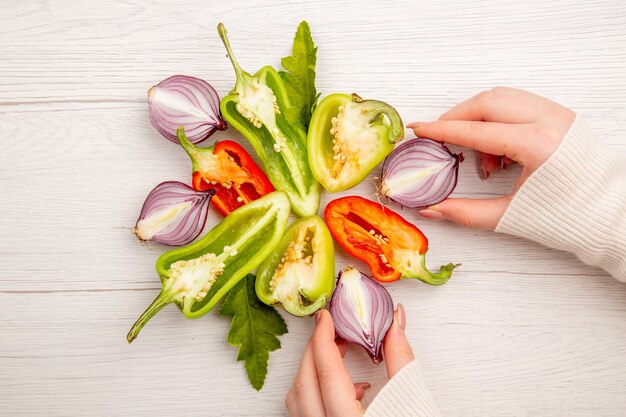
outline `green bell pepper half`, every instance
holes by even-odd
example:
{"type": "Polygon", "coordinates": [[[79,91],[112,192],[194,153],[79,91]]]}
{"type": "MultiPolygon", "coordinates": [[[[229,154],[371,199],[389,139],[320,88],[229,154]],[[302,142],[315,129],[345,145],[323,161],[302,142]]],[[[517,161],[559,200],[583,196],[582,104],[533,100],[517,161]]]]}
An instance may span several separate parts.
{"type": "Polygon", "coordinates": [[[189,245],[166,252],[159,257],[156,263],[156,270],[161,280],[162,286],[161,292],[135,323],[127,335],[128,343],[132,342],[146,323],[167,304],[174,302],[187,318],[198,318],[211,310],[233,286],[261,263],[274,249],[279,242],[285,231],[290,211],[289,197],[284,192],[276,191],[236,209],[199,240],[189,245]]]}
{"type": "Polygon", "coordinates": [[[257,272],[256,289],[257,296],[266,304],[271,305],[280,303],[286,311],[295,316],[303,316],[310,315],[324,306],[330,298],[335,283],[333,242],[330,232],[320,217],[316,216],[311,216],[297,220],[291,224],[275,250],[261,264],[257,272]]]}
{"type": "Polygon", "coordinates": [[[312,116],[308,134],[308,152],[309,162],[314,176],[330,193],[346,190],[361,182],[393,149],[396,143],[404,138],[404,126],[400,117],[395,109],[382,101],[361,99],[357,94],[334,93],[326,97],[319,103],[312,116]]]}
{"type": "Polygon", "coordinates": [[[276,70],[270,66],[265,66],[252,76],[241,68],[235,59],[228,40],[225,27],[220,23],[217,28],[236,73],[236,83],[230,94],[221,99],[220,108],[223,117],[243,135],[253,146],[263,165],[265,172],[275,188],[286,192],[289,196],[294,212],[301,216],[309,216],[317,213],[320,201],[320,188],[311,171],[307,154],[307,141],[306,132],[302,125],[289,123],[285,116],[285,111],[291,107],[284,83],[276,70]]]}

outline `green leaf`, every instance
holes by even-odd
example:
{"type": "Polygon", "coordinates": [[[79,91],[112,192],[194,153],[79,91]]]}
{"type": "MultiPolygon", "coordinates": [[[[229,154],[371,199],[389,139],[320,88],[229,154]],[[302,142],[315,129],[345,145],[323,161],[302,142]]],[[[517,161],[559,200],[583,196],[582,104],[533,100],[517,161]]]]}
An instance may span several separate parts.
{"type": "Polygon", "coordinates": [[[273,308],[264,304],[257,298],[255,290],[255,275],[249,274],[233,287],[227,296],[219,311],[221,316],[232,316],[232,322],[228,337],[228,343],[233,346],[239,346],[237,361],[243,360],[251,384],[257,391],[262,389],[267,372],[267,365],[269,357],[269,352],[274,351],[280,348],[280,342],[276,336],[287,333],[287,326],[278,312],[273,308]]]}
{"type": "Polygon", "coordinates": [[[280,75],[286,86],[287,92],[293,109],[288,109],[285,116],[290,123],[301,123],[307,131],[310,122],[311,116],[320,95],[316,92],[315,81],[316,53],[318,48],[314,45],[309,26],[306,21],[302,21],[298,27],[295,37],[291,56],[282,58],[281,63],[286,71],[280,71],[280,75]]]}

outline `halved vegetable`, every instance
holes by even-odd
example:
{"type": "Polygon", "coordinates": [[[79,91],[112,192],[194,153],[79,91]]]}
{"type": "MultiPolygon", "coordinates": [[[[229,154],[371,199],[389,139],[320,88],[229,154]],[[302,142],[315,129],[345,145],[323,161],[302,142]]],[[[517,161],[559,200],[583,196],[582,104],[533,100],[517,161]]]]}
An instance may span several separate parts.
{"type": "Polygon", "coordinates": [[[343,191],[357,184],[393,150],[395,143],[404,138],[404,128],[401,118],[395,109],[382,101],[361,99],[358,95],[336,93],[325,97],[318,105],[312,117],[307,140],[309,163],[314,176],[329,192],[343,191]]]}
{"type": "Polygon", "coordinates": [[[326,207],[324,217],[334,239],[350,254],[363,261],[369,266],[374,277],[379,281],[389,282],[404,278],[415,278],[432,285],[441,285],[448,281],[458,264],[449,263],[440,267],[439,272],[433,273],[425,266],[425,256],[428,249],[428,241],[425,235],[414,225],[406,220],[397,213],[378,203],[356,196],[348,196],[331,201],[326,207]]]}
{"type": "Polygon", "coordinates": [[[260,266],[257,273],[256,292],[259,298],[268,305],[281,304],[286,311],[296,316],[305,316],[310,315],[324,306],[331,296],[334,284],[334,250],[332,238],[328,229],[320,217],[316,216],[310,216],[299,220],[290,225],[282,239],[274,251],[260,266]]]}
{"type": "Polygon", "coordinates": [[[201,191],[196,191],[190,187],[178,181],[167,181],[156,186],[149,194],[144,202],[140,215],[133,230],[138,239],[143,242],[152,241],[171,246],[178,246],[188,244],[199,236],[206,222],[209,203],[216,189],[207,188],[201,191]]]}
{"type": "Polygon", "coordinates": [[[350,266],[339,273],[336,289],[331,299],[329,311],[333,319],[337,335],[349,342],[358,344],[368,352],[374,363],[378,364],[383,360],[382,349],[382,342],[393,321],[393,314],[394,308],[391,296],[383,286],[358,270],[350,266]]]}
{"type": "Polygon", "coordinates": [[[383,165],[380,183],[377,187],[378,193],[406,207],[413,208],[425,207],[439,203],[448,197],[456,187],[458,175],[459,165],[464,159],[463,154],[454,154],[443,144],[427,138],[415,138],[401,144],[386,158],[383,165]]]}
{"type": "Polygon", "coordinates": [[[228,140],[216,142],[213,146],[204,148],[195,146],[188,140],[182,127],[177,130],[178,138],[182,146],[189,156],[192,162],[192,185],[195,190],[203,191],[209,189],[215,189],[215,195],[211,201],[212,204],[221,215],[225,216],[234,210],[275,190],[269,180],[242,146],[235,142],[228,140]]]}

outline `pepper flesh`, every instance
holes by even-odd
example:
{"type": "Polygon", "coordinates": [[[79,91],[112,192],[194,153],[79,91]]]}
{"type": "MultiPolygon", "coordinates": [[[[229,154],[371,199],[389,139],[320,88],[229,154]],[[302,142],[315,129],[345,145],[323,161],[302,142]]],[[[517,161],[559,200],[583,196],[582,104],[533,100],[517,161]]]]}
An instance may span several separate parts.
{"type": "Polygon", "coordinates": [[[404,128],[401,118],[394,108],[384,102],[375,100],[364,100],[355,94],[350,95],[338,93],[325,97],[318,105],[312,117],[308,135],[308,150],[309,162],[314,176],[329,192],[343,191],[356,185],[392,151],[396,143],[404,138],[404,128]]]}
{"type": "Polygon", "coordinates": [[[233,126],[251,143],[260,159],[271,182],[276,189],[285,191],[289,196],[293,210],[300,216],[309,216],[317,213],[320,201],[320,186],[313,176],[307,156],[306,133],[301,125],[289,123],[283,114],[291,107],[284,83],[276,70],[270,66],[265,66],[252,76],[240,67],[233,55],[226,33],[225,27],[220,22],[218,30],[236,74],[236,83],[232,91],[221,100],[220,106],[223,117],[233,126]]]}
{"type": "Polygon", "coordinates": [[[334,285],[334,249],[331,235],[321,218],[317,216],[310,216],[299,220],[291,224],[273,253],[261,264],[257,273],[256,288],[257,295],[265,304],[272,305],[280,303],[286,311],[295,316],[307,316],[322,308],[330,298],[334,285]]]}
{"type": "Polygon", "coordinates": [[[197,318],[210,311],[232,287],[261,263],[275,248],[284,232],[290,211],[289,199],[284,192],[273,192],[234,211],[199,240],[190,245],[167,252],[161,255],[156,263],[156,269],[162,284],[161,292],[133,326],[127,336],[128,343],[132,342],[146,323],[167,304],[174,302],[187,318],[197,318]]]}
{"type": "Polygon", "coordinates": [[[199,192],[214,189],[216,192],[211,203],[221,215],[225,216],[236,209],[275,190],[267,177],[242,146],[230,140],[220,141],[208,148],[197,147],[189,141],[184,132],[184,128],[180,127],[177,131],[178,140],[192,161],[192,187],[199,192]]]}
{"type": "Polygon", "coordinates": [[[368,265],[373,275],[378,281],[389,282],[404,278],[415,278],[432,285],[443,285],[451,276],[453,271],[459,264],[442,265],[438,273],[431,273],[425,266],[425,255],[428,249],[428,240],[418,228],[393,211],[377,203],[358,196],[351,196],[334,200],[327,205],[324,217],[334,239],[348,252],[368,265]]]}

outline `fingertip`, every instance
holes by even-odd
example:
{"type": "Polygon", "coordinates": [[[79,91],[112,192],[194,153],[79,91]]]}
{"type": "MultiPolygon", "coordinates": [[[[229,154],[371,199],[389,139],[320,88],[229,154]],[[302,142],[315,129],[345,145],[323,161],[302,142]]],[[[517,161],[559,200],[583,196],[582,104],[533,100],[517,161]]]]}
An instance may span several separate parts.
{"type": "Polygon", "coordinates": [[[365,392],[371,387],[371,384],[367,382],[357,382],[359,383],[354,383],[354,386],[356,395],[356,399],[360,401],[364,396],[365,392]]]}
{"type": "Polygon", "coordinates": [[[321,339],[325,341],[332,341],[334,344],[335,335],[334,326],[332,318],[330,314],[327,309],[322,309],[316,313],[316,327],[314,333],[314,338],[321,339]]]}
{"type": "Polygon", "coordinates": [[[435,210],[441,213],[444,219],[467,227],[480,229],[491,230],[495,228],[507,207],[510,199],[506,196],[502,197],[489,199],[479,199],[449,198],[436,205],[428,208],[430,210],[435,210]]]}
{"type": "Polygon", "coordinates": [[[444,218],[443,214],[439,211],[430,207],[429,207],[425,209],[418,210],[418,214],[423,217],[428,219],[437,221],[440,220],[444,219],[444,218]]]}
{"type": "Polygon", "coordinates": [[[417,121],[416,122],[412,122],[406,125],[406,128],[414,129],[419,127],[425,124],[425,122],[421,122],[417,121]]]}
{"type": "Polygon", "coordinates": [[[387,371],[388,377],[391,378],[401,369],[407,364],[414,360],[414,355],[411,347],[404,330],[406,326],[406,317],[403,305],[399,304],[394,314],[394,319],[390,328],[383,342],[383,350],[387,371]]]}

